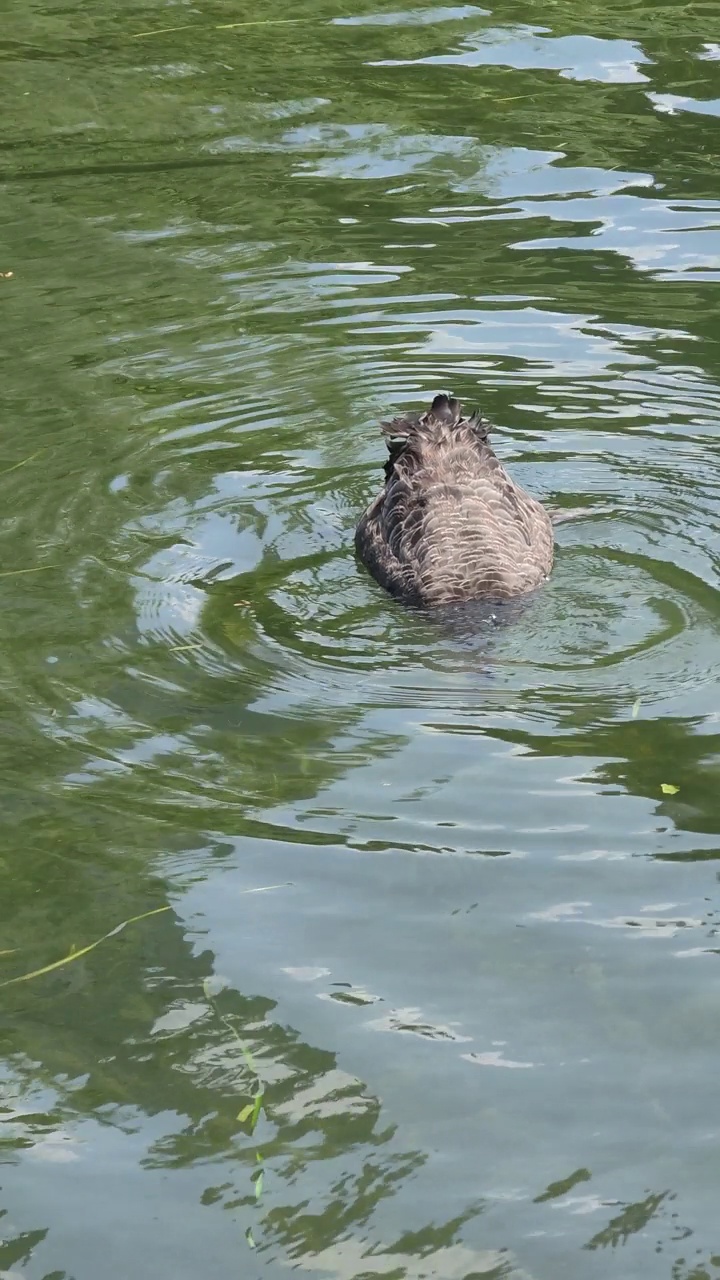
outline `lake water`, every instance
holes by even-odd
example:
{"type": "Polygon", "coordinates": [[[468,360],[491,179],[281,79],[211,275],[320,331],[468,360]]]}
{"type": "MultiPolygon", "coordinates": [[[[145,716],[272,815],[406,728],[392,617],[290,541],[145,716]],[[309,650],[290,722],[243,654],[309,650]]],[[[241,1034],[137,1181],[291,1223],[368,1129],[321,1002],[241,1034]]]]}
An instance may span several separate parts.
{"type": "Polygon", "coordinates": [[[279,1280],[291,1270],[322,1280],[706,1280],[720,1276],[718,1059],[720,863],[720,30],[716,5],[577,0],[399,8],[379,0],[314,0],[300,8],[145,1],[119,6],[9,0],[2,19],[0,281],[2,324],[0,874],[0,1276],[47,1280],[279,1280]],[[439,623],[394,604],[354,561],[352,529],[382,476],[378,420],[448,388],[496,422],[495,448],[521,482],[552,505],[589,509],[558,529],[557,565],[549,585],[501,626],[439,623]]]}

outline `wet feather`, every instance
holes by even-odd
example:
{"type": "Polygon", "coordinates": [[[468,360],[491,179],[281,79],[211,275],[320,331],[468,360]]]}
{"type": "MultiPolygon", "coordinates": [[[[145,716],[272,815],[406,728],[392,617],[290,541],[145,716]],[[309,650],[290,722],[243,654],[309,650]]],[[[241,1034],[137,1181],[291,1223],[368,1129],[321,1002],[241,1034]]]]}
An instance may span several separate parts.
{"type": "Polygon", "coordinates": [[[458,400],[438,394],[427,412],[403,416],[381,426],[390,452],[385,468],[385,485],[363,515],[356,529],[355,544],[358,555],[380,585],[408,604],[435,605],[478,599],[506,600],[527,593],[545,581],[552,569],[554,541],[550,516],[540,502],[515,483],[497,458],[489,441],[490,424],[478,414],[465,418],[458,400]]]}

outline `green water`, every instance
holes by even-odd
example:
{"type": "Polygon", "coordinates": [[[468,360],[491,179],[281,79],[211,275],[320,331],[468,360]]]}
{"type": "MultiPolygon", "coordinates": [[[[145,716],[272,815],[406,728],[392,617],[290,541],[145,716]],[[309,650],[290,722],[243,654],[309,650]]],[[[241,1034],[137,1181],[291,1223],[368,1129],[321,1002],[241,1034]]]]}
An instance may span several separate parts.
{"type": "Polygon", "coordinates": [[[720,30],[716,5],[575,0],[400,8],[374,0],[322,0],[288,12],[285,7],[151,2],[117,6],[9,0],[0,32],[0,273],[2,436],[0,471],[2,726],[0,740],[0,1275],[38,1280],[222,1280],[298,1272],[332,1280],[703,1280],[720,1276],[718,1048],[720,865],[720,293],[720,30]],[[377,420],[447,387],[497,421],[496,448],[522,482],[554,505],[590,507],[586,517],[559,527],[557,565],[548,587],[503,628],[436,625],[393,604],[354,562],[351,531],[382,476],[377,420]],[[13,982],[101,939],[98,946],[40,976],[13,982]]]}

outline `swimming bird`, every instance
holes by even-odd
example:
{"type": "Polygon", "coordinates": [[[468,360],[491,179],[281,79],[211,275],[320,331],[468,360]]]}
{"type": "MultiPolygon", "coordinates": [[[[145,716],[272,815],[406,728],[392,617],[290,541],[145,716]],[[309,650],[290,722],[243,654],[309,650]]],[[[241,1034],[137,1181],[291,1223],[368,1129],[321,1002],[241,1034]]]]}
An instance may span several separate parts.
{"type": "Polygon", "coordinates": [[[385,484],[360,519],[355,536],[356,553],[375,579],[393,595],[408,604],[434,606],[481,599],[501,602],[528,593],[546,580],[553,564],[554,540],[551,518],[541,503],[513,481],[495,454],[488,438],[491,426],[478,412],[464,417],[459,401],[450,395],[437,394],[427,412],[402,416],[380,426],[390,451],[385,467],[385,484]]]}

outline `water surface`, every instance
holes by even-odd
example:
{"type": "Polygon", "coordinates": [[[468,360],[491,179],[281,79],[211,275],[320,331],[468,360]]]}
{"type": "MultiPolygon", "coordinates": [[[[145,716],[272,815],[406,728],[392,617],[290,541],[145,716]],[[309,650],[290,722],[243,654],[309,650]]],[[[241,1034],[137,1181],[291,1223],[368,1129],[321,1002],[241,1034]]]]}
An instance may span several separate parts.
{"type": "Polygon", "coordinates": [[[286,7],[143,3],[117,8],[10,0],[1,35],[2,570],[1,911],[0,1274],[39,1280],[211,1280],[241,1275],[460,1280],[707,1280],[720,1272],[717,1073],[720,815],[720,470],[720,160],[720,50],[714,6],[573,1],[383,7],[379,0],[317,0],[289,18],[286,7]],[[377,418],[421,404],[446,387],[497,422],[496,448],[518,478],[551,505],[590,509],[558,530],[557,566],[548,587],[502,626],[437,623],[391,602],[354,562],[351,532],[382,474],[377,418]],[[17,980],[103,938],[97,947],[26,982],[17,980]]]}

